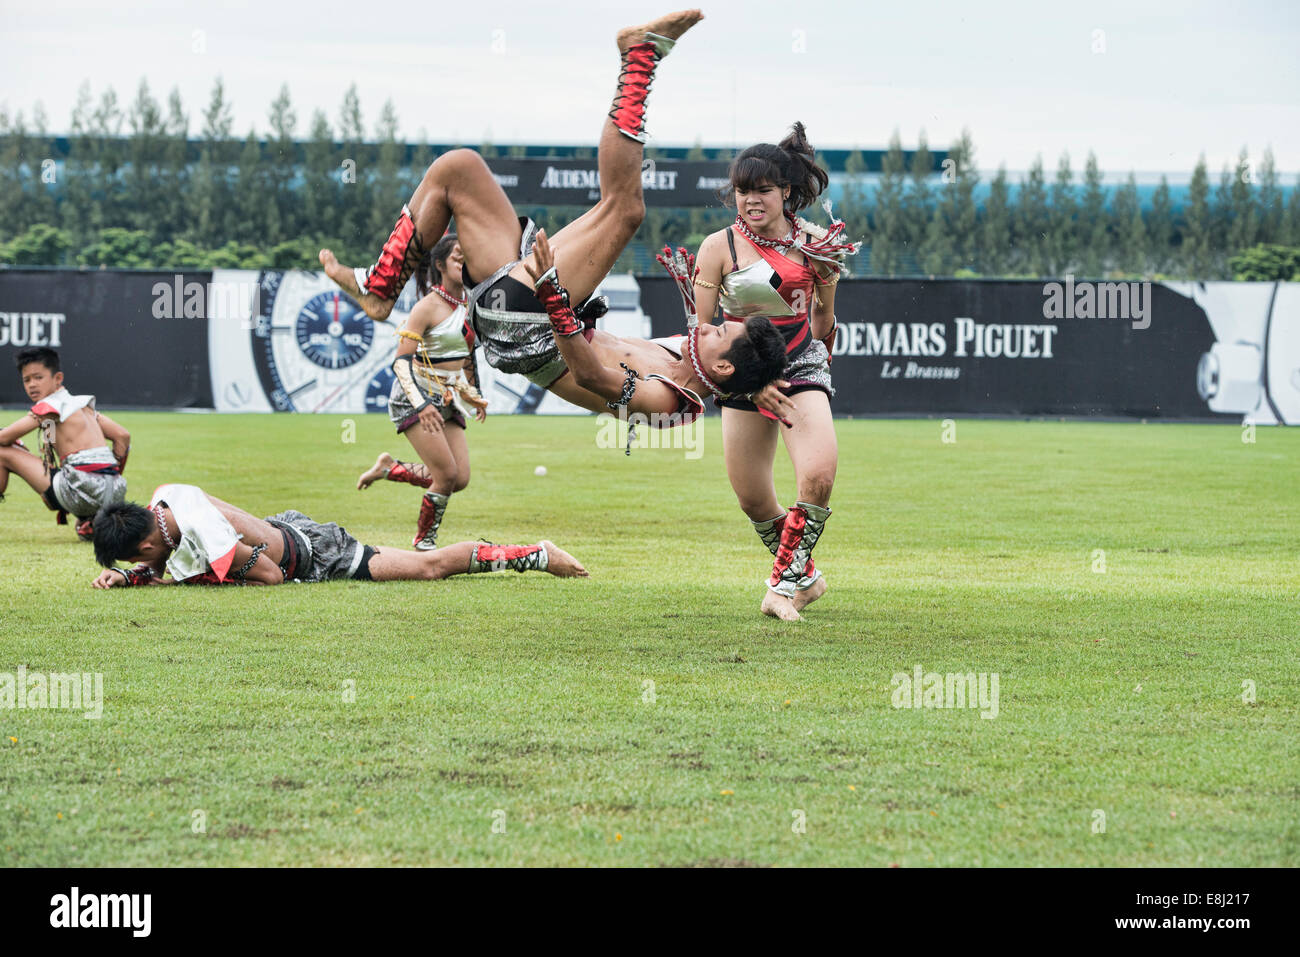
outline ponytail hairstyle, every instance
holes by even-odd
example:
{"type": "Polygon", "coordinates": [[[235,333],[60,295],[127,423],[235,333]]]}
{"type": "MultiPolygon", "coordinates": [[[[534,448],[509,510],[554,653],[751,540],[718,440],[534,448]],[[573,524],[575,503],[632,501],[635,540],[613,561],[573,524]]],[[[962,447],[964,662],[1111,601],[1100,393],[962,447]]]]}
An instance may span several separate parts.
{"type": "Polygon", "coordinates": [[[804,125],[795,121],[790,132],[779,145],[757,144],[742,151],[733,161],[729,170],[729,188],[718,197],[728,206],[734,204],[734,190],[739,189],[751,190],[761,185],[769,183],[781,188],[790,187],[790,194],[785,203],[785,209],[793,213],[812,205],[829,183],[828,174],[814,163],[815,151],[807,140],[804,125]]]}
{"type": "Polygon", "coordinates": [[[415,272],[418,298],[422,298],[430,293],[434,286],[442,284],[442,270],[449,255],[458,241],[457,233],[447,233],[423,256],[415,272]]]}

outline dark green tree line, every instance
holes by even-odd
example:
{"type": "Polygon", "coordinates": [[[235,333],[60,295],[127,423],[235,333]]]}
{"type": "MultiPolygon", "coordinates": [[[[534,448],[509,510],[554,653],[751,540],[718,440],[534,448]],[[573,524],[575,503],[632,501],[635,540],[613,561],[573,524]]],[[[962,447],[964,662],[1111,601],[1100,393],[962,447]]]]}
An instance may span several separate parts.
{"type": "MultiPolygon", "coordinates": [[[[232,106],[218,78],[204,107],[192,118],[175,88],[161,101],[143,80],[127,102],[109,87],[95,96],[89,83],[82,84],[69,121],[68,156],[58,156],[40,105],[28,115],[0,108],[0,263],[166,268],[243,267],[314,268],[318,248],[329,244],[346,261],[367,262],[387,234],[399,205],[410,193],[435,155],[421,130],[421,145],[408,151],[394,106],[387,101],[368,127],[355,84],[346,91],[333,122],[322,110],[300,118],[286,84],[268,105],[265,135],[234,130],[232,106]]],[[[964,130],[937,171],[924,131],[909,159],[895,130],[879,173],[869,175],[860,151],[847,156],[837,214],[865,247],[850,265],[856,274],[883,276],[1160,276],[1211,279],[1286,270],[1289,259],[1274,250],[1300,247],[1300,189],[1279,174],[1270,150],[1255,164],[1244,149],[1213,183],[1204,157],[1197,163],[1181,206],[1164,180],[1144,204],[1135,174],[1109,185],[1091,152],[1077,174],[1068,154],[1059,158],[1050,177],[1040,156],[1016,182],[1001,168],[987,181],[976,168],[974,139],[964,130]]],[[[618,268],[653,270],[653,254],[666,243],[696,248],[705,235],[732,220],[733,211],[722,206],[681,210],[652,207],[618,268]]],[[[562,206],[523,210],[554,231],[583,211],[562,206]]],[[[520,154],[523,148],[482,144],[483,155],[520,154]]],[[[697,143],[687,158],[726,157],[697,143]]]]}

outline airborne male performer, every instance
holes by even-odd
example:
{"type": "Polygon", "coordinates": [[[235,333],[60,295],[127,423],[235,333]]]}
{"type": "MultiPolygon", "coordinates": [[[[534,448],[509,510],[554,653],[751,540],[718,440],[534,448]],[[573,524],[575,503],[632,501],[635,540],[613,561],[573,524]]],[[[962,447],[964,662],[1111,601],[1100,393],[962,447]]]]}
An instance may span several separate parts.
{"type": "Polygon", "coordinates": [[[585,303],[613,266],[644,218],[641,173],[645,102],[657,64],[703,15],[692,9],[670,14],[644,25],[620,30],[616,40],[622,63],[616,94],[600,137],[598,155],[601,198],[592,209],[559,231],[551,242],[555,272],[533,278],[525,262],[539,236],[533,222],[519,218],[480,155],[470,150],[453,150],[434,161],[403,211],[377,262],[366,270],[341,265],[330,250],[320,251],[324,270],[374,319],[384,319],[427,248],[442,235],[454,215],[464,261],[463,278],[469,297],[470,321],[489,363],[505,373],[519,373],[572,403],[597,412],[616,407],[644,414],[657,426],[684,424],[703,411],[702,393],[755,395],[756,404],[780,415],[793,408],[770,384],[784,369],[784,342],[768,320],[701,329],[691,336],[655,342],[614,336],[589,327],[592,311],[579,306],[573,321],[562,319],[553,331],[546,312],[559,316],[569,305],[557,278],[561,277],[576,303],[585,303]]]}

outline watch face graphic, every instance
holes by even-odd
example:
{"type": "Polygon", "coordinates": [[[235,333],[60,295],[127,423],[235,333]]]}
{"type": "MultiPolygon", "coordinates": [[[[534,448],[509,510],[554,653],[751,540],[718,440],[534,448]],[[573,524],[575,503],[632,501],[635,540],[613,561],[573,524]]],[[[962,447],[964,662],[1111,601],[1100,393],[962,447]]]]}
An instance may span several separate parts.
{"type": "Polygon", "coordinates": [[[251,334],[252,353],[260,384],[275,411],[353,413],[363,410],[385,412],[392,375],[390,367],[398,344],[392,332],[404,323],[415,298],[413,283],[402,293],[388,321],[376,324],[326,277],[318,273],[265,271],[261,274],[257,313],[251,334]]]}
{"type": "Polygon", "coordinates": [[[367,386],[365,398],[365,412],[386,413],[395,376],[390,366],[384,366],[375,373],[367,386]]]}
{"type": "Polygon", "coordinates": [[[325,369],[344,369],[356,364],[369,352],[374,335],[373,323],[350,298],[336,290],[317,294],[301,306],[294,323],[295,336],[300,350],[313,363],[325,369]]]}

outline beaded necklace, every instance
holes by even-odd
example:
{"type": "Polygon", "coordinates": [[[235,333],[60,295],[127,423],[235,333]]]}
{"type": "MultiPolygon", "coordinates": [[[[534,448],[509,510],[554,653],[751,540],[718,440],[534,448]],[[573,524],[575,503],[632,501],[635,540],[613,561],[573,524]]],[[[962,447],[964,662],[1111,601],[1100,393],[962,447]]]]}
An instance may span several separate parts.
{"type": "Polygon", "coordinates": [[[698,325],[685,336],[688,357],[694,373],[701,383],[717,397],[724,398],[728,395],[705,373],[698,352],[698,340],[699,330],[698,325]]]}
{"type": "Polygon", "coordinates": [[[795,245],[794,235],[795,231],[795,221],[793,215],[787,212],[785,216],[791,227],[788,237],[780,239],[770,239],[758,236],[750,230],[738,212],[735,226],[747,239],[756,245],[768,248],[787,250],[795,245]]]}
{"type": "Polygon", "coordinates": [[[170,536],[168,532],[166,520],[162,504],[153,505],[153,512],[160,532],[164,542],[167,547],[173,550],[178,549],[178,544],[170,536]]]}
{"type": "Polygon", "coordinates": [[[464,306],[468,303],[465,296],[458,298],[451,295],[445,288],[440,285],[434,285],[431,291],[436,294],[449,303],[455,306],[464,306]]]}

